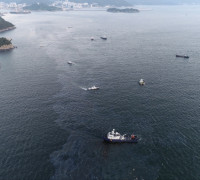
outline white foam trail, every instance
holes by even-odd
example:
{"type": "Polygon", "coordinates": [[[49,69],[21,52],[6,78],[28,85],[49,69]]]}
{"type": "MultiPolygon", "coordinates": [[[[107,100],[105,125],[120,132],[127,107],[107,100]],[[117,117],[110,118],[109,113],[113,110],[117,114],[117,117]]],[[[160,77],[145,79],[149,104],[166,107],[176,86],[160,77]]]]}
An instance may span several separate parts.
{"type": "Polygon", "coordinates": [[[89,90],[87,88],[81,87],[80,88],[86,91],[89,90]]]}

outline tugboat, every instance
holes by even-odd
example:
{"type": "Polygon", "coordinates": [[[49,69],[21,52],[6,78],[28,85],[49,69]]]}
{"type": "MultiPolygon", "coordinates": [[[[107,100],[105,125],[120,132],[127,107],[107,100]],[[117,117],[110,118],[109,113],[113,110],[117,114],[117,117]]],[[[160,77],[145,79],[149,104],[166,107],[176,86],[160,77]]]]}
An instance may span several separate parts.
{"type": "Polygon", "coordinates": [[[88,88],[88,90],[99,90],[100,88],[95,86],[91,86],[93,87],[88,88]]]}
{"type": "Polygon", "coordinates": [[[126,134],[122,135],[119,133],[114,131],[116,130],[114,129],[110,132],[108,132],[107,136],[104,137],[104,141],[110,143],[137,143],[138,141],[138,139],[136,135],[132,134],[131,136],[127,136],[126,134]]]}
{"type": "Polygon", "coordinates": [[[188,60],[189,56],[185,55],[176,55],[176,57],[187,58],[188,60]]]}
{"type": "Polygon", "coordinates": [[[100,39],[107,40],[107,37],[105,36],[103,36],[99,38],[102,38],[100,39]]]}
{"type": "Polygon", "coordinates": [[[145,85],[145,83],[144,79],[140,79],[139,83],[141,86],[145,85]]]}

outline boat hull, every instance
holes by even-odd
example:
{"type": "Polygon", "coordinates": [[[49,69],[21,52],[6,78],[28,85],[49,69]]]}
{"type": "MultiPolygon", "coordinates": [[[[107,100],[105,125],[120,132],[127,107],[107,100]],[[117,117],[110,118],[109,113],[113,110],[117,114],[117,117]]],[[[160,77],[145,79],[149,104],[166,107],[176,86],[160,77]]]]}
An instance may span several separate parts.
{"type": "Polygon", "coordinates": [[[176,55],[176,57],[185,58],[189,58],[189,56],[183,55],[176,55]]]}
{"type": "Polygon", "coordinates": [[[144,82],[142,83],[139,82],[139,85],[144,86],[146,84],[144,82]]]}
{"type": "Polygon", "coordinates": [[[133,139],[129,138],[127,138],[123,140],[109,139],[106,137],[102,138],[104,139],[104,142],[109,143],[138,143],[138,138],[137,137],[133,139]]]}
{"type": "Polygon", "coordinates": [[[72,62],[70,61],[66,62],[70,65],[72,65],[72,62]]]}
{"type": "Polygon", "coordinates": [[[100,39],[107,40],[107,38],[105,37],[99,37],[102,38],[100,39]]]}

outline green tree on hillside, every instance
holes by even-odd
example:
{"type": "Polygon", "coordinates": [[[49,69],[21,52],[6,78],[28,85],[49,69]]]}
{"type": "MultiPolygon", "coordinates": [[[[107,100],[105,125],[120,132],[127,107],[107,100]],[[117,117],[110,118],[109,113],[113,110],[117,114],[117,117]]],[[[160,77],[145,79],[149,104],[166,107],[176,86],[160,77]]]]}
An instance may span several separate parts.
{"type": "Polygon", "coordinates": [[[4,45],[8,45],[12,44],[11,41],[3,37],[1,38],[0,39],[0,47],[4,45]]]}
{"type": "Polygon", "coordinates": [[[0,30],[5,29],[10,27],[14,27],[15,26],[11,23],[6,21],[2,18],[0,16],[0,30]]]}

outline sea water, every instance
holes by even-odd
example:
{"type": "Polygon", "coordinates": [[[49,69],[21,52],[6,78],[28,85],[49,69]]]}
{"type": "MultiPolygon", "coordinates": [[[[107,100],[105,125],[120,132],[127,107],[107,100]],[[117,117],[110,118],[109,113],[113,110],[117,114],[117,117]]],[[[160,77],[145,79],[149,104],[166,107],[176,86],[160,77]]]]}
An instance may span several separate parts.
{"type": "Polygon", "coordinates": [[[0,35],[13,39],[12,43],[19,48],[0,54],[0,176],[1,180],[79,180],[107,180],[111,179],[122,180],[163,180],[188,179],[197,180],[200,176],[200,90],[200,40],[200,13],[200,6],[188,6],[159,6],[137,7],[150,10],[134,14],[115,14],[103,11],[37,12],[25,15],[11,15],[7,14],[4,18],[16,25],[16,29],[0,35]],[[114,128],[122,134],[135,133],[140,139],[138,144],[104,144],[102,137],[114,128]],[[190,55],[189,59],[175,58],[176,54],[190,55]],[[101,88],[97,91],[87,91],[87,88],[94,85],[101,88]],[[138,82],[142,77],[147,85],[140,87],[138,82]],[[105,35],[109,38],[105,41],[99,38],[105,35]],[[72,65],[68,65],[67,61],[73,61],[72,65]],[[90,41],[91,37],[94,37],[94,41],[90,41]]]}

